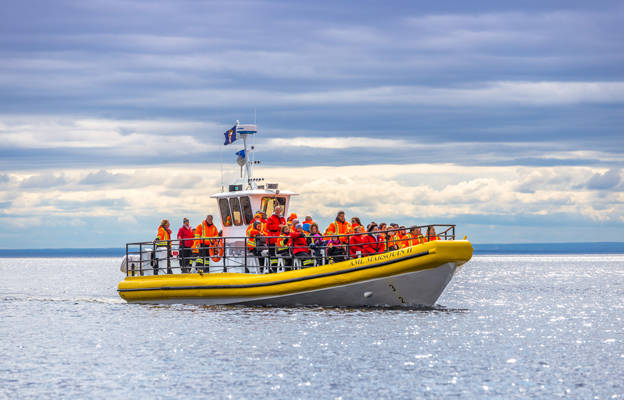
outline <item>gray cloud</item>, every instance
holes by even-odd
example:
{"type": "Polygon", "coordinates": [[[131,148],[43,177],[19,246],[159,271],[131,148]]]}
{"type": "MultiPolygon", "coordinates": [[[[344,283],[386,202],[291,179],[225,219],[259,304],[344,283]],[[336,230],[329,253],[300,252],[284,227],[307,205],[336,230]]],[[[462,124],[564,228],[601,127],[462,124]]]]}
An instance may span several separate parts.
{"type": "Polygon", "coordinates": [[[36,175],[32,176],[24,180],[20,183],[20,187],[25,188],[48,188],[65,185],[67,181],[63,175],[56,175],[53,173],[42,173],[44,174],[36,175]]]}
{"type": "Polygon", "coordinates": [[[127,181],[130,177],[125,174],[115,173],[111,173],[105,170],[99,170],[98,172],[94,172],[90,173],[79,182],[80,184],[89,185],[98,185],[116,183],[122,183],[127,181]]]}
{"type": "Polygon", "coordinates": [[[597,173],[593,176],[587,181],[586,186],[588,189],[597,190],[605,190],[612,189],[618,186],[621,181],[621,173],[620,169],[616,168],[612,168],[603,173],[597,173]]]}

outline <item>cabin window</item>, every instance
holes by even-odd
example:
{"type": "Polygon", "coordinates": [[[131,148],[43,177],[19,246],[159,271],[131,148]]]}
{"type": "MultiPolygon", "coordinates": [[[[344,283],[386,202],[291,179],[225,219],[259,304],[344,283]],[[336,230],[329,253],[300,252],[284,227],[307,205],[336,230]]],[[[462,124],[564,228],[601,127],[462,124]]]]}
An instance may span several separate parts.
{"type": "Polygon", "coordinates": [[[242,218],[242,216],[240,204],[238,197],[232,197],[234,198],[230,198],[230,206],[232,213],[233,221],[234,225],[239,226],[243,223],[242,218]]]}
{"type": "Polygon", "coordinates": [[[286,212],[285,207],[286,199],[282,197],[263,197],[261,203],[261,208],[266,214],[268,216],[272,215],[276,206],[279,205],[282,207],[283,214],[287,213],[286,212]]]}
{"type": "Polygon", "coordinates": [[[228,202],[228,200],[224,198],[220,198],[222,199],[219,199],[219,205],[222,218],[222,223],[224,227],[231,226],[232,224],[232,220],[230,212],[230,208],[228,202]]]}
{"type": "Polygon", "coordinates": [[[243,214],[245,224],[247,225],[251,223],[253,219],[253,213],[250,200],[248,196],[242,196],[244,197],[240,197],[240,202],[243,214]]]}

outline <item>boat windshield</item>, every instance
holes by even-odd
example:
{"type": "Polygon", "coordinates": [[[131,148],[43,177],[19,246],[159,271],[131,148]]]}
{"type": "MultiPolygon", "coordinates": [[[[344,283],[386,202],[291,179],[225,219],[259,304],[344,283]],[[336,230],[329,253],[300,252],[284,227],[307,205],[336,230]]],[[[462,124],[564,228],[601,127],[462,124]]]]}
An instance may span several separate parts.
{"type": "Polygon", "coordinates": [[[266,214],[268,216],[272,215],[276,206],[279,205],[282,207],[283,215],[285,215],[287,211],[285,208],[286,200],[284,197],[263,197],[261,203],[261,208],[266,214]]]}
{"type": "Polygon", "coordinates": [[[241,196],[240,201],[244,217],[245,223],[247,225],[251,223],[253,219],[253,215],[252,208],[250,200],[248,196],[241,196]]]}
{"type": "Polygon", "coordinates": [[[233,220],[234,225],[238,226],[242,224],[242,217],[240,205],[239,198],[235,197],[231,198],[230,199],[230,207],[232,212],[233,220]]]}
{"type": "Polygon", "coordinates": [[[230,226],[232,225],[232,221],[230,213],[230,209],[227,198],[222,198],[220,199],[219,200],[219,205],[221,213],[222,221],[223,226],[230,226]]]}

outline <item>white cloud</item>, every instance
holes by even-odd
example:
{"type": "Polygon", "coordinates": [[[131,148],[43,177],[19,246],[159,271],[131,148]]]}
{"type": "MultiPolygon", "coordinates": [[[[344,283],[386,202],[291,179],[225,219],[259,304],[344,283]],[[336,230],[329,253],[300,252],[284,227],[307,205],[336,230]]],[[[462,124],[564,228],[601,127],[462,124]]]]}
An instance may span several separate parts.
{"type": "Polygon", "coordinates": [[[3,121],[0,125],[0,141],[4,147],[40,149],[95,149],[108,150],[117,155],[150,154],[185,155],[200,152],[213,151],[217,149],[217,145],[204,143],[195,138],[195,134],[218,132],[225,128],[214,123],[191,121],[159,120],[127,120],[93,119],[34,115],[36,116],[2,116],[3,121]]]}

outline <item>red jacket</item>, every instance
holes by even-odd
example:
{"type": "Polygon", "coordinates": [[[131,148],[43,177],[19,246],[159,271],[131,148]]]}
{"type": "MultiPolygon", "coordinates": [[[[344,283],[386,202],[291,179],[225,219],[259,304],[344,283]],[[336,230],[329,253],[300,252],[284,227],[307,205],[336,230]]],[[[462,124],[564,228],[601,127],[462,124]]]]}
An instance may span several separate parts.
{"type": "Polygon", "coordinates": [[[349,237],[349,251],[351,256],[356,256],[356,252],[359,251],[363,253],[363,248],[362,244],[364,239],[362,235],[355,235],[349,237]]]}
{"type": "MultiPolygon", "coordinates": [[[[280,236],[281,233],[279,225],[285,225],[286,223],[285,219],[274,214],[268,218],[267,223],[267,228],[268,236],[280,236]]],[[[269,239],[269,243],[272,244],[276,243],[277,238],[273,239],[269,239]]]]}
{"type": "Polygon", "coordinates": [[[293,245],[293,255],[303,252],[310,253],[307,243],[307,239],[306,236],[299,232],[295,231],[290,233],[291,242],[293,245]]]}
{"type": "MultiPolygon", "coordinates": [[[[177,239],[193,239],[194,237],[194,232],[192,228],[183,225],[179,230],[177,234],[177,239]]],[[[185,247],[190,248],[193,244],[193,240],[182,240],[184,241],[180,241],[180,247],[185,247]]]]}
{"type": "Polygon", "coordinates": [[[385,242],[381,235],[376,239],[373,235],[367,234],[369,235],[364,235],[362,240],[363,242],[363,254],[369,255],[370,254],[374,254],[383,252],[385,248],[385,242]]]}

